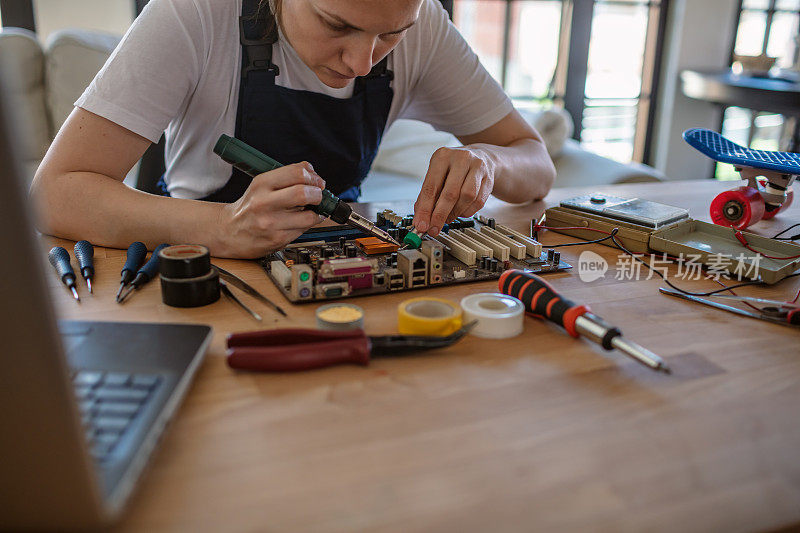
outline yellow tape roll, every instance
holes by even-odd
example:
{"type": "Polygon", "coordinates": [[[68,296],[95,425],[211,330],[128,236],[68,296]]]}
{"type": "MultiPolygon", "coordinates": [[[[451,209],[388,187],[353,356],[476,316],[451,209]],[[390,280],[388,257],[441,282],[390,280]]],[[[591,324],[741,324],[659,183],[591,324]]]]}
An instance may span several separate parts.
{"type": "Polygon", "coordinates": [[[451,334],[461,328],[462,322],[461,317],[462,311],[458,304],[444,299],[423,297],[406,300],[398,306],[398,333],[409,335],[423,335],[446,336],[451,334]]]}

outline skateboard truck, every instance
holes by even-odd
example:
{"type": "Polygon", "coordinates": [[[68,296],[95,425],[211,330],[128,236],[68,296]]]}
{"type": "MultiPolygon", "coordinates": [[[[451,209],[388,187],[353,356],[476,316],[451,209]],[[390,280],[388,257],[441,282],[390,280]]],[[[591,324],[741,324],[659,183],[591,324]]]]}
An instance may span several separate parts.
{"type": "Polygon", "coordinates": [[[748,184],[719,194],[713,200],[710,207],[710,216],[715,224],[742,230],[762,220],[770,219],[791,205],[793,198],[792,184],[800,173],[800,153],[755,150],[741,146],[710,130],[697,128],[684,131],[683,138],[688,144],[715,161],[732,164],[748,184]]]}

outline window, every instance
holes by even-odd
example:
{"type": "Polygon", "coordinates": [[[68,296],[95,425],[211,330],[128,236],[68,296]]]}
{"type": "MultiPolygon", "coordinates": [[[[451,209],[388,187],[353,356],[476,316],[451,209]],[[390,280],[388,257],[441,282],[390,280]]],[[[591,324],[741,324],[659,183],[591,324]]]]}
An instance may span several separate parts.
{"type": "Polygon", "coordinates": [[[20,0],[0,0],[0,27],[4,26],[26,28],[24,29],[34,30],[34,15],[33,8],[30,1],[20,0]]]}
{"type": "Polygon", "coordinates": [[[453,9],[454,23],[478,55],[485,67],[503,86],[512,98],[519,101],[547,100],[555,70],[559,51],[559,39],[563,6],[561,0],[455,0],[453,9]]]}
{"type": "Polygon", "coordinates": [[[649,155],[648,144],[654,112],[651,104],[659,70],[660,47],[663,40],[667,0],[455,0],[454,5],[454,22],[478,55],[486,68],[502,85],[519,107],[534,101],[554,101],[564,105],[576,123],[575,137],[587,148],[620,161],[648,161],[649,155]]]}
{"type": "MultiPolygon", "coordinates": [[[[779,68],[790,68],[800,65],[800,0],[740,0],[740,13],[737,22],[737,32],[731,56],[733,61],[734,55],[758,56],[763,54],[776,58],[775,66],[779,68]]],[[[790,119],[781,115],[761,112],[735,107],[727,107],[724,112],[721,130],[723,135],[740,144],[758,149],[772,150],[786,149],[793,132],[799,127],[796,119],[790,119]]],[[[717,164],[715,175],[717,179],[741,179],[730,165],[717,164]]]]}
{"type": "Polygon", "coordinates": [[[635,1],[623,2],[602,0],[596,2],[592,25],[585,96],[582,141],[586,147],[613,159],[624,161],[644,159],[645,137],[648,124],[654,77],[653,66],[657,47],[655,42],[661,7],[659,2],[635,1]]]}

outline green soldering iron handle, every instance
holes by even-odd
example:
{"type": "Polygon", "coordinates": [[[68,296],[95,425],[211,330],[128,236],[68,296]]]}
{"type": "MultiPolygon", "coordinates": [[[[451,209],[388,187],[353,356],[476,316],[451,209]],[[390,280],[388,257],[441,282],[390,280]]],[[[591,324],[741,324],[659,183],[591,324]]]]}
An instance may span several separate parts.
{"type": "MultiPolygon", "coordinates": [[[[240,140],[223,134],[216,143],[213,151],[225,161],[241,171],[253,177],[266,172],[282,167],[282,164],[250,146],[240,140]]],[[[305,208],[330,218],[336,222],[342,224],[347,222],[353,209],[325,188],[322,194],[322,202],[318,205],[309,205],[305,208]]]]}
{"type": "Polygon", "coordinates": [[[212,150],[226,162],[232,165],[236,168],[252,177],[282,167],[282,164],[259,151],[243,142],[239,140],[223,134],[220,137],[212,150]]]}
{"type": "Polygon", "coordinates": [[[342,201],[327,189],[322,190],[322,202],[318,205],[309,205],[305,208],[324,216],[328,217],[335,222],[342,224],[347,223],[351,213],[352,209],[347,203],[342,201]]]}

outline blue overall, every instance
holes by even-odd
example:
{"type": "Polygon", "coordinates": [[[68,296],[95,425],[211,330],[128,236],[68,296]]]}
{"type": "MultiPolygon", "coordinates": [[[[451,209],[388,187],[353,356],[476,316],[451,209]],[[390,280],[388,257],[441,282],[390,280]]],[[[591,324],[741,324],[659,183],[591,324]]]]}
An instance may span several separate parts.
{"type": "MultiPolygon", "coordinates": [[[[367,76],[355,79],[353,96],[347,99],[336,98],[323,94],[286,88],[274,84],[280,70],[272,62],[272,45],[279,38],[274,17],[268,8],[258,12],[259,0],[243,0],[242,15],[240,19],[240,35],[242,46],[242,75],[237,114],[235,137],[284,164],[308,161],[325,181],[327,188],[343,200],[356,201],[360,195],[360,185],[366,176],[376,155],[386,124],[394,92],[390,85],[394,75],[388,69],[385,57],[367,76]]],[[[229,203],[241,198],[253,178],[234,168],[230,179],[222,188],[201,200],[229,203]]]]}

